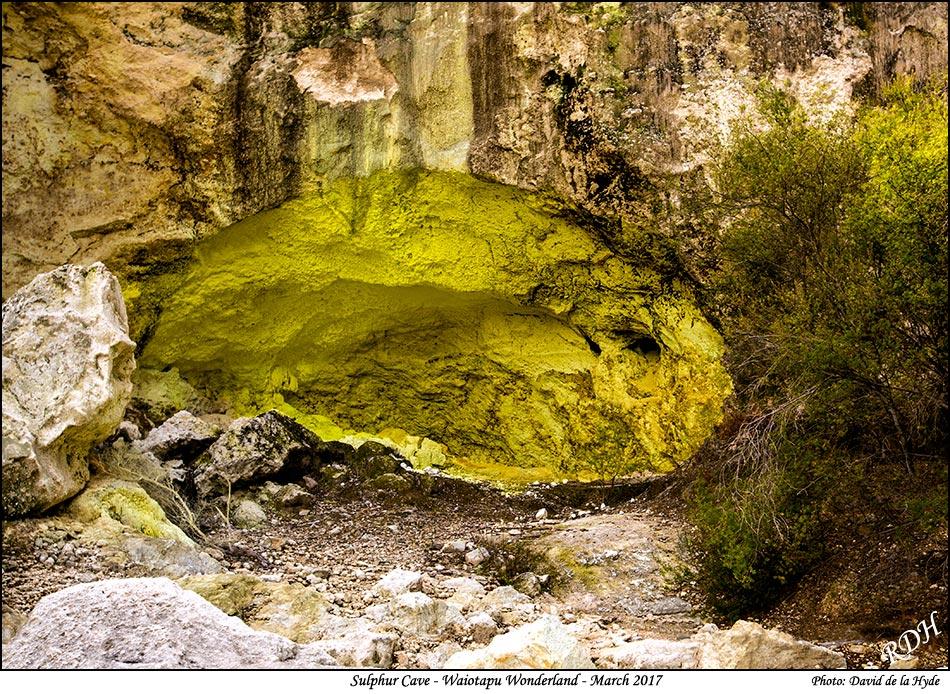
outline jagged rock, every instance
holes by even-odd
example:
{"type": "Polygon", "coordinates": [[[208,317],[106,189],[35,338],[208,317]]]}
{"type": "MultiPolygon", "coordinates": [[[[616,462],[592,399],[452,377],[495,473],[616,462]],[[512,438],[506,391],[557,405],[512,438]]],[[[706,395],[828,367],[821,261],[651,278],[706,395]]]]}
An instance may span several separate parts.
{"type": "Polygon", "coordinates": [[[414,591],[418,591],[422,583],[424,576],[422,573],[400,569],[394,569],[388,573],[375,584],[371,589],[374,594],[381,597],[390,597],[414,591]]]}
{"type": "Polygon", "coordinates": [[[401,632],[425,638],[439,638],[446,634],[464,628],[465,621],[458,607],[443,600],[436,600],[420,592],[407,592],[395,596],[385,605],[375,606],[375,610],[367,610],[367,616],[396,628],[401,632]]]}
{"type": "Polygon", "coordinates": [[[446,669],[593,669],[593,664],[588,653],[566,629],[556,617],[545,615],[536,621],[495,637],[487,647],[473,651],[462,651],[452,656],[442,665],[446,669]]]}
{"type": "Polygon", "coordinates": [[[692,669],[698,666],[700,651],[700,644],[694,641],[673,641],[657,639],[644,639],[601,651],[597,662],[598,667],[618,669],[692,669]]]}
{"type": "Polygon", "coordinates": [[[284,478],[294,475],[301,477],[307,472],[319,468],[325,458],[329,459],[336,454],[337,447],[326,444],[317,436],[290,418],[275,411],[270,411],[253,418],[238,418],[196,462],[195,483],[200,496],[204,498],[222,494],[276,476],[284,478]]]}
{"type": "Polygon", "coordinates": [[[235,503],[231,511],[231,519],[235,526],[239,528],[250,529],[258,527],[267,522],[267,515],[260,505],[249,499],[243,499],[235,503]]]}
{"type": "Polygon", "coordinates": [[[138,484],[124,480],[103,476],[97,476],[91,480],[84,491],[71,501],[67,508],[68,514],[85,523],[93,523],[97,521],[114,522],[133,529],[149,537],[170,539],[192,548],[195,543],[177,526],[170,522],[161,506],[138,484]]]}
{"type": "Polygon", "coordinates": [[[135,448],[150,453],[163,460],[181,459],[188,463],[205,451],[222,433],[222,428],[197,417],[185,410],[178,412],[150,432],[141,442],[134,444],[135,448]]]}
{"type": "Polygon", "coordinates": [[[338,665],[324,650],[314,645],[299,645],[281,636],[253,630],[238,619],[229,616],[195,593],[183,589],[167,579],[119,579],[76,585],[42,598],[19,633],[3,650],[3,668],[72,669],[164,669],[317,668],[338,665]]]}
{"type": "Polygon", "coordinates": [[[2,304],[3,353],[2,464],[4,516],[15,517],[46,510],[80,492],[89,477],[87,453],[117,429],[130,398],[135,344],[129,339],[126,310],[118,280],[100,263],[85,267],[67,265],[39,276],[2,304]]]}
{"type": "Polygon", "coordinates": [[[846,667],[845,657],[829,649],[806,642],[778,630],[767,630],[756,623],[739,620],[728,630],[703,632],[697,635],[702,644],[699,667],[714,669],[833,669],[846,667]]]}
{"type": "Polygon", "coordinates": [[[115,435],[120,438],[128,442],[137,441],[143,439],[140,428],[135,423],[128,421],[122,421],[117,428],[115,435]]]}

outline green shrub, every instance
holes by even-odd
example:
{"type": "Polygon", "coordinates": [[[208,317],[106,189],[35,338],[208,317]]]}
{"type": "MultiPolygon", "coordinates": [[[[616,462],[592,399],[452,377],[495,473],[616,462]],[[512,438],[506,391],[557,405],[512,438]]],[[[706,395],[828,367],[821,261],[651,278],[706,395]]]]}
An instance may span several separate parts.
{"type": "Polygon", "coordinates": [[[708,478],[692,494],[691,514],[697,530],[691,538],[701,585],[706,585],[712,605],[731,616],[768,606],[822,555],[822,523],[848,524],[847,514],[826,518],[835,498],[872,497],[894,526],[946,527],[946,494],[947,436],[947,105],[945,80],[934,88],[900,81],[887,93],[887,102],[819,121],[812,118],[786,93],[769,86],[761,90],[758,119],[738,123],[712,174],[714,208],[701,217],[708,237],[717,239],[720,263],[705,290],[730,348],[729,365],[736,388],[736,427],[722,433],[708,478]],[[939,486],[943,506],[913,490],[926,489],[931,480],[939,486]],[[874,488],[868,475],[894,481],[874,488]],[[851,466],[859,467],[866,478],[851,474],[851,466]]]}

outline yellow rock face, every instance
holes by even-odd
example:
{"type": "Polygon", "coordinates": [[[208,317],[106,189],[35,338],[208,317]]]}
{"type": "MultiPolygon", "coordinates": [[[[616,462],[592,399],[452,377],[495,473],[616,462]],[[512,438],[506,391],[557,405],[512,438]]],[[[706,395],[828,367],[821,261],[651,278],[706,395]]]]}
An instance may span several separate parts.
{"type": "Polygon", "coordinates": [[[450,461],[467,461],[490,476],[522,482],[586,470],[592,459],[614,457],[665,470],[692,453],[718,420],[731,383],[719,363],[722,342],[678,285],[615,255],[595,235],[578,224],[572,210],[552,199],[457,173],[391,170],[360,179],[341,180],[322,191],[251,217],[203,243],[187,278],[167,302],[139,361],[144,368],[176,367],[191,383],[231,400],[242,415],[276,406],[328,438],[393,429],[446,446],[450,461]],[[599,433],[607,428],[624,444],[610,448],[599,433]]]}
{"type": "Polygon", "coordinates": [[[84,522],[91,523],[101,520],[107,523],[118,523],[152,537],[173,539],[190,546],[195,544],[180,528],[169,521],[161,507],[137,484],[123,480],[107,477],[100,477],[92,480],[83,492],[70,502],[69,511],[70,515],[84,522]]]}

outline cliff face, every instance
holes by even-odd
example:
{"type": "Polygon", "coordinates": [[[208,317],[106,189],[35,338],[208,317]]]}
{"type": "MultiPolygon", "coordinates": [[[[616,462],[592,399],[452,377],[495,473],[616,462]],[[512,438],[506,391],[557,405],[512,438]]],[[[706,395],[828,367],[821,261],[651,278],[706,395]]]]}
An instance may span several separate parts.
{"type": "Polygon", "coordinates": [[[722,138],[761,78],[783,81],[817,111],[846,106],[855,88],[874,93],[895,73],[931,74],[947,65],[947,9],[936,3],[3,3],[3,296],[62,263],[104,262],[123,280],[132,332],[149,367],[177,366],[189,377],[254,408],[276,403],[374,431],[394,422],[463,447],[487,445],[510,462],[577,450],[606,407],[617,408],[657,463],[688,456],[712,425],[729,386],[719,364],[719,340],[693,307],[688,292],[657,264],[655,216],[668,202],[653,182],[701,165],[709,142],[722,138]],[[597,413],[582,427],[570,414],[591,405],[597,413]],[[255,310],[273,306],[296,324],[276,326],[274,314],[255,310]],[[547,193],[543,205],[505,186],[547,193]],[[456,343],[455,351],[433,345],[447,336],[456,343]],[[462,363],[457,355],[479,353],[476,363],[462,363]],[[445,173],[408,176],[412,168],[445,173]],[[379,189],[398,197],[381,202],[379,189]]]}
{"type": "Polygon", "coordinates": [[[594,212],[610,212],[638,221],[652,204],[648,174],[671,171],[694,160],[706,136],[721,129],[759,78],[790,79],[798,92],[815,94],[822,85],[831,88],[822,98],[844,103],[855,85],[875,91],[895,72],[927,75],[946,67],[946,6],[938,3],[327,3],[3,3],[3,295],[62,262],[106,261],[129,276],[178,259],[191,241],[336,178],[410,166],[469,172],[518,187],[550,189],[594,212]]]}

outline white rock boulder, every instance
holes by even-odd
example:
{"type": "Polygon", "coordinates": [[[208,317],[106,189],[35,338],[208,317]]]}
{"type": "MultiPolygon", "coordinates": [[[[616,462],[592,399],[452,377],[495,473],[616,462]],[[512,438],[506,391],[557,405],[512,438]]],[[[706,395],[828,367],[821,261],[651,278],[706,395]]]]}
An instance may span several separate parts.
{"type": "Polygon", "coordinates": [[[333,667],[338,664],[323,649],[313,644],[301,645],[279,635],[254,630],[235,617],[230,617],[197,594],[182,588],[166,578],[109,580],[73,586],[42,598],[16,637],[2,649],[2,669],[260,669],[333,667]]]}
{"type": "Polygon", "coordinates": [[[118,281],[101,262],[87,267],[66,265],[37,277],[13,295],[2,307],[3,375],[2,398],[2,500],[4,517],[15,517],[38,513],[79,493],[89,479],[87,453],[116,430],[131,396],[135,344],[130,340],[125,306],[118,281]]]}
{"type": "Polygon", "coordinates": [[[696,635],[703,641],[698,667],[705,669],[838,669],[846,667],[846,660],[842,655],[824,647],[800,640],[789,634],[774,629],[768,630],[756,623],[739,620],[730,629],[723,631],[710,631],[696,635]]]}
{"type": "Polygon", "coordinates": [[[536,621],[495,637],[487,647],[473,651],[462,651],[449,658],[442,666],[446,669],[590,669],[594,667],[588,653],[568,631],[558,619],[551,615],[545,615],[536,621]]]}

